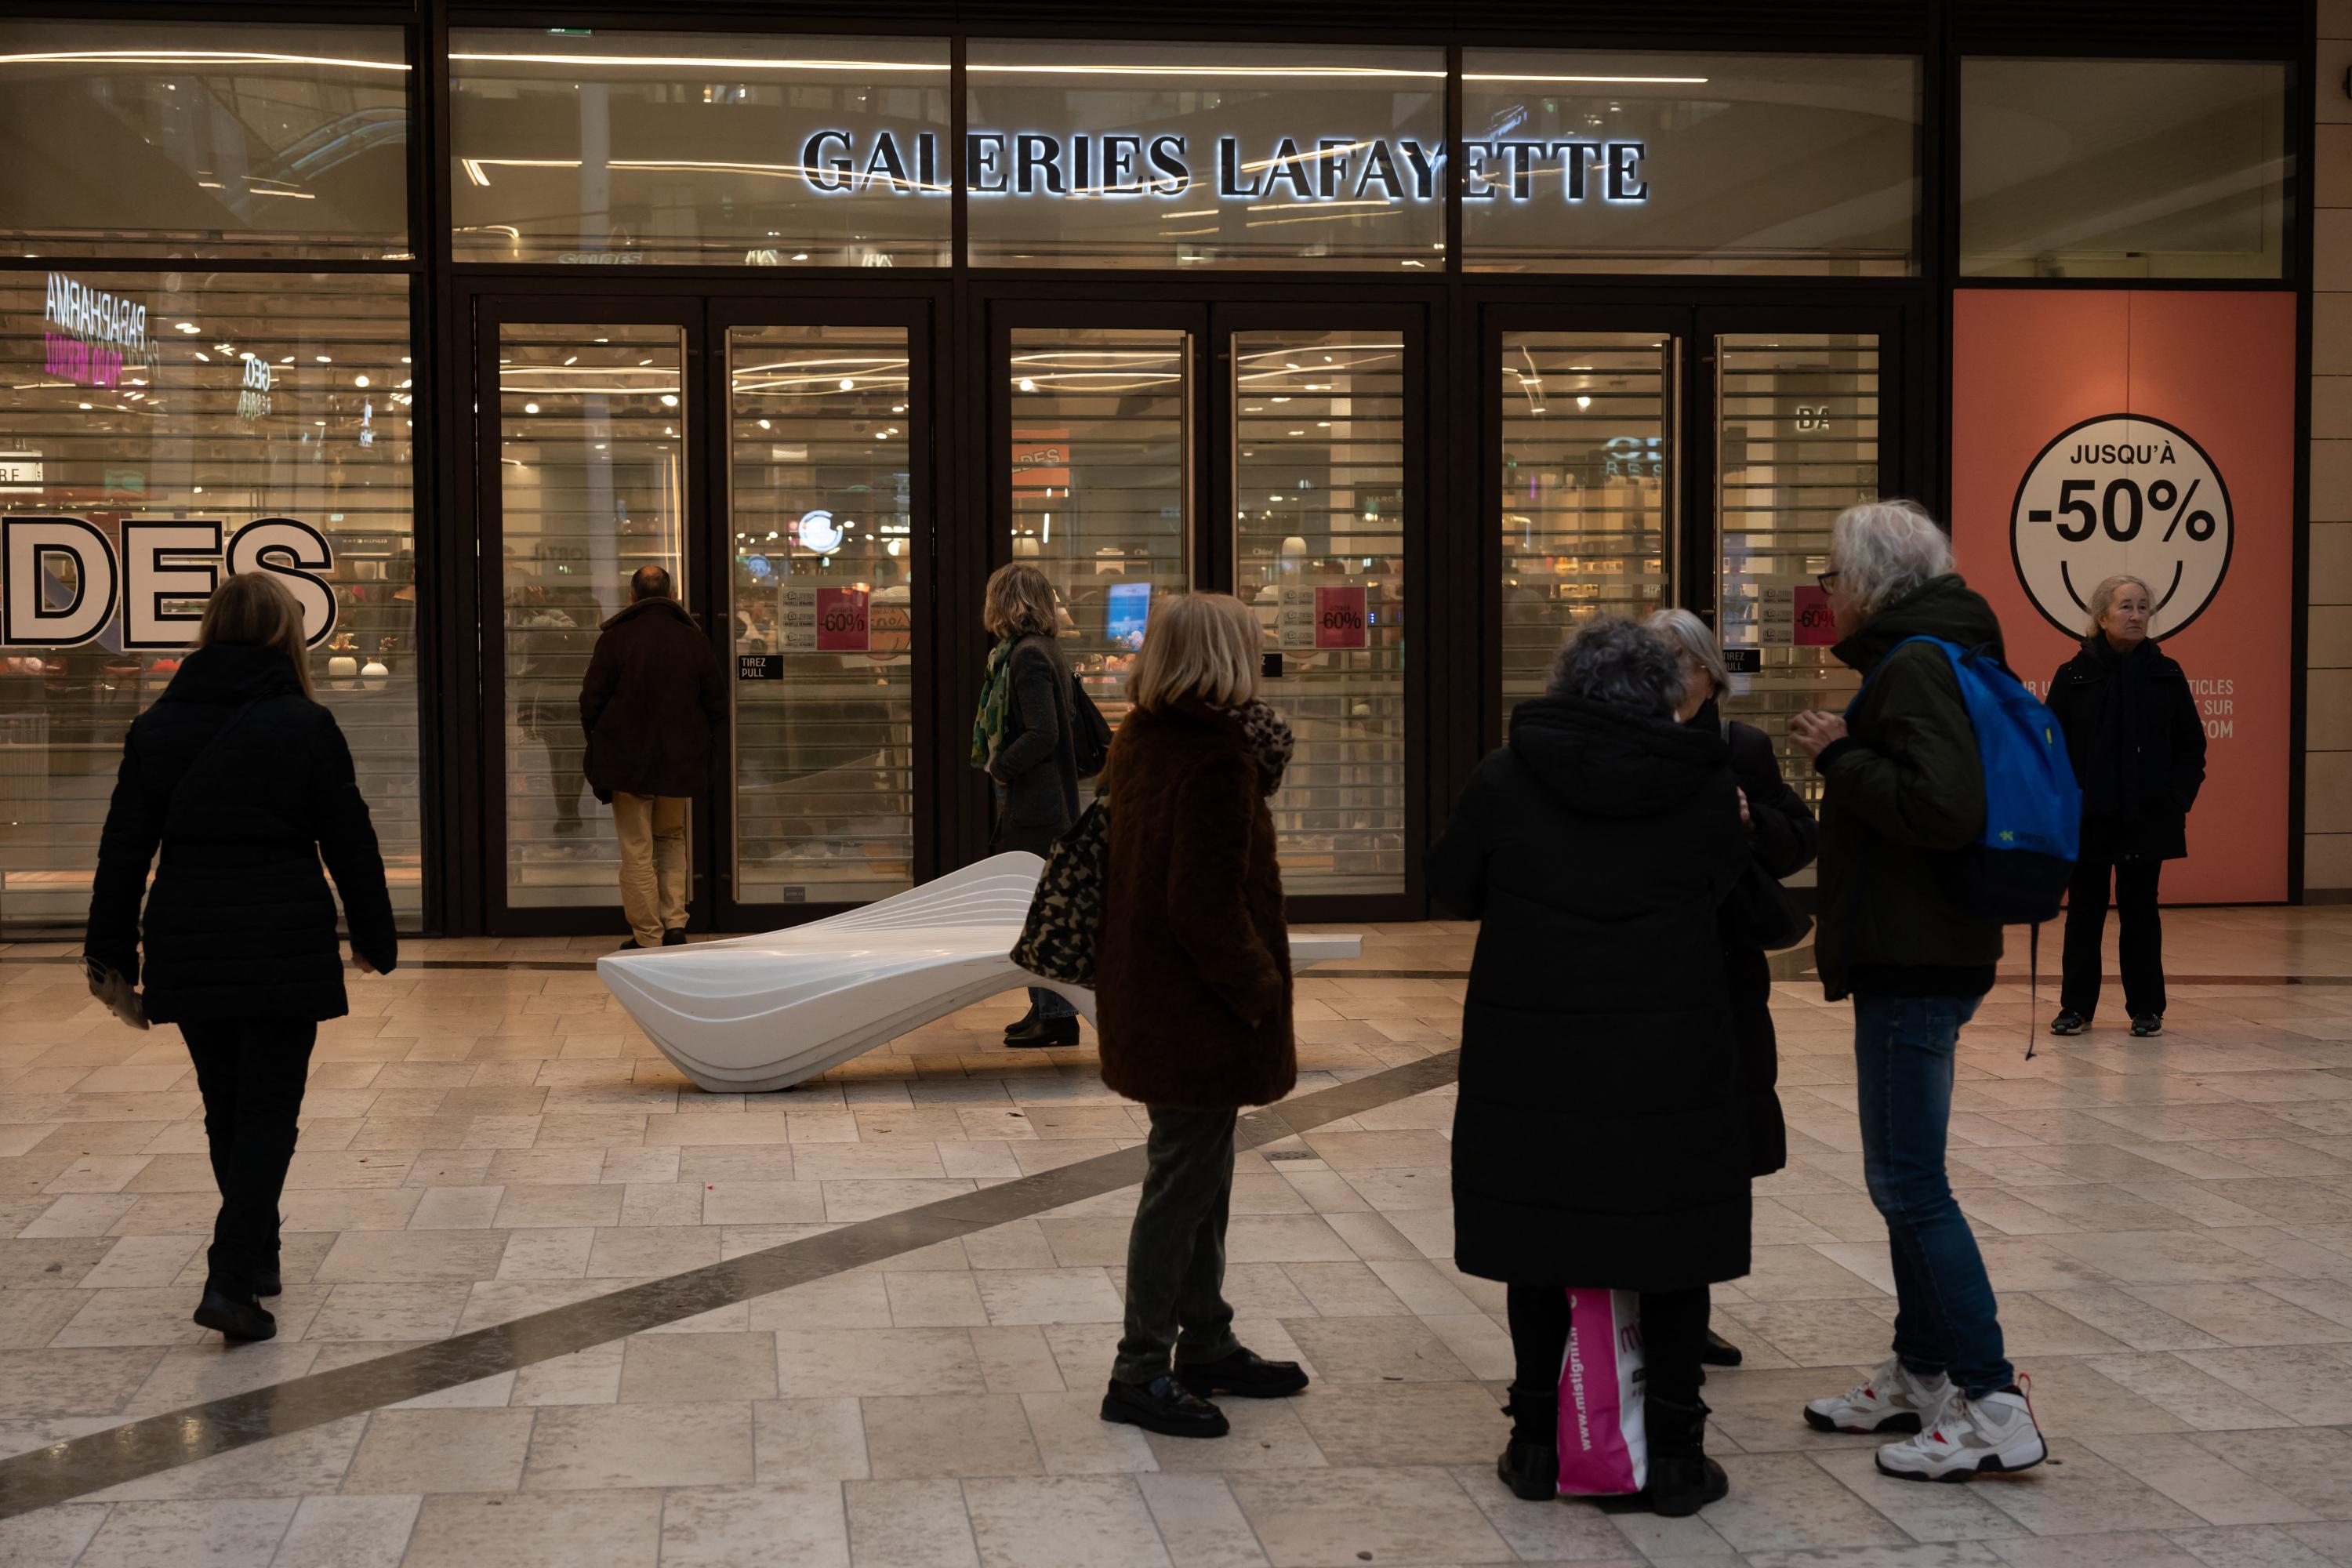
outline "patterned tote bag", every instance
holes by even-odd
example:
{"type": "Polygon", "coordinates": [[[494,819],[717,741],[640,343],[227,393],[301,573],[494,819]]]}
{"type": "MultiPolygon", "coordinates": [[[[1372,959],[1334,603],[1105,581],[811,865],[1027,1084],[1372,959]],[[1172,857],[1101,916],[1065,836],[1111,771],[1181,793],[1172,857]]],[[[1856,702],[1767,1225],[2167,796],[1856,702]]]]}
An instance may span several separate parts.
{"type": "Polygon", "coordinates": [[[1091,988],[1095,982],[1095,951],[1107,880],[1108,846],[1108,799],[1099,796],[1067,831],[1055,839],[1045,859],[1021,936],[1010,953],[1012,960],[1029,973],[1066,984],[1091,988]]]}

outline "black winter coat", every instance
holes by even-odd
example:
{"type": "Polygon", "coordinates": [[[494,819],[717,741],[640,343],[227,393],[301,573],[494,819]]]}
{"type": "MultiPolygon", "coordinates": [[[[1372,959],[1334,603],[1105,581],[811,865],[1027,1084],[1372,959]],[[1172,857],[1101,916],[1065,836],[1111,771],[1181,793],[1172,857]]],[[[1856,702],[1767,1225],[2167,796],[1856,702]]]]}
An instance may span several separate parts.
{"type": "Polygon", "coordinates": [[[143,912],[145,1011],[152,1022],[330,1019],[348,1013],[335,909],[320,860],[341,891],[354,949],[383,973],[394,970],[398,952],[383,865],[348,747],[331,712],[302,695],[297,671],[281,652],[250,645],[215,645],[192,652],[160,699],[132,722],[100,843],[86,939],[86,954],[140,979],[141,897],[159,846],[162,858],[143,912]]]}
{"type": "Polygon", "coordinates": [[[2063,726],[2069,756],[2083,793],[2084,857],[2095,859],[2179,858],[2186,857],[2185,821],[2204,780],[2207,738],[2196,699],[2180,667],[2150,638],[2124,655],[2095,632],[2053,679],[2047,704],[2063,726]]]}
{"type": "Polygon", "coordinates": [[[1567,697],[1520,704],[1507,745],[1482,763],[1425,864],[1431,896],[1455,915],[1481,920],[1465,1004],[1452,1163],[1456,1265],[1468,1274],[1525,1285],[1668,1290],[1738,1278],[1749,1269],[1750,1215],[1745,1108],[1718,930],[1718,909],[1751,853],[1739,819],[1728,750],[1719,735],[1567,697]]]}
{"type": "Polygon", "coordinates": [[[685,798],[700,793],[709,783],[713,748],[727,714],[727,687],[708,636],[675,600],[665,596],[636,601],[604,622],[579,696],[580,719],[587,736],[586,775],[599,800],[608,804],[614,793],[685,798]]]}
{"type": "Polygon", "coordinates": [[[987,771],[1004,790],[994,845],[998,851],[1024,850],[1043,856],[1076,819],[1079,809],[1070,677],[1051,639],[1031,635],[1019,640],[1010,655],[1005,732],[987,771]]]}
{"type": "MultiPolygon", "coordinates": [[[[1750,1174],[1761,1176],[1778,1171],[1788,1163],[1785,1116],[1777,1094],[1777,1035],[1770,1011],[1771,980],[1768,955],[1742,922],[1727,917],[1722,927],[1735,1032],[1740,1048],[1750,1174]]],[[[1749,815],[1748,838],[1754,869],[1778,883],[1812,863],[1820,832],[1810,808],[1783,777],[1769,735],[1750,725],[1722,721],[1712,700],[1687,721],[1693,728],[1726,735],[1736,781],[1748,798],[1749,815]]]]}
{"type": "Polygon", "coordinates": [[[1990,991],[2002,948],[2002,927],[1964,911],[1949,891],[1954,855],[1982,833],[1987,809],[1981,759],[1958,682],[1943,650],[1908,637],[1930,637],[2002,656],[2001,631],[1992,609],[1956,574],[1948,573],[1883,607],[1832,650],[1839,659],[1865,677],[1865,687],[1844,716],[1850,733],[1823,750],[1813,763],[1824,779],[1816,956],[1827,999],[1835,1002],[1854,992],[1885,995],[1979,996],[1990,991]]]}
{"type": "Polygon", "coordinates": [[[1096,952],[1101,1072],[1106,1088],[1150,1106],[1213,1110],[1270,1103],[1289,1093],[1297,1079],[1292,980],[1276,837],[1256,746],[1238,710],[1190,702],[1129,711],[1115,737],[1105,775],[1109,797],[1108,879],[1096,952]]]}

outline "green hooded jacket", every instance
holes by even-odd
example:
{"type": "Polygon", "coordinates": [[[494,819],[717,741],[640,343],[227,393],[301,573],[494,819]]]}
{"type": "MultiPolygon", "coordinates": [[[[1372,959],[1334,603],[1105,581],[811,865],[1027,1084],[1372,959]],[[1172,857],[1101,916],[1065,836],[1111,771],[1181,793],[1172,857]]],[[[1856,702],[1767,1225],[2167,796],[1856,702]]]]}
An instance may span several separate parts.
{"type": "Polygon", "coordinates": [[[2000,626],[1989,605],[1957,574],[1943,574],[1885,606],[1832,650],[1842,661],[1864,675],[1868,686],[1846,718],[1849,735],[1823,751],[1814,764],[1826,782],[1821,826],[1817,962],[1828,1000],[1836,1001],[1853,992],[1905,995],[1980,995],[1989,989],[2003,947],[2000,925],[1964,914],[1946,890],[1951,855],[1980,834],[1987,809],[1979,753],[1957,679],[1943,651],[1928,644],[1896,645],[1921,635],[2001,653],[2000,626]]]}

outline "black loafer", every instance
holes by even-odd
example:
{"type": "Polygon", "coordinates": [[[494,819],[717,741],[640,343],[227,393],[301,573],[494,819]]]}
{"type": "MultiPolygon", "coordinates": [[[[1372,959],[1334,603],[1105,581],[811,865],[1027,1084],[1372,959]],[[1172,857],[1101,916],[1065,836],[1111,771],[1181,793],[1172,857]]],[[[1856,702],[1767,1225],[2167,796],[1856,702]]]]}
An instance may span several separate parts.
{"type": "Polygon", "coordinates": [[[1512,1440],[1497,1461],[1497,1476],[1518,1500],[1533,1502],[1555,1501],[1558,1497],[1559,1458],[1558,1448],[1512,1440]]]}
{"type": "Polygon", "coordinates": [[[1743,1362],[1743,1352],[1710,1330],[1706,1334],[1699,1357],[1700,1362],[1706,1365],[1728,1367],[1738,1367],[1743,1362]]]}
{"type": "Polygon", "coordinates": [[[669,947],[687,944],[688,939],[687,934],[682,928],[671,928],[665,931],[661,946],[669,947]]]}
{"type": "Polygon", "coordinates": [[[641,950],[643,945],[634,936],[617,947],[614,951],[619,952],[636,951],[641,950]]]}
{"type": "Polygon", "coordinates": [[[1076,1046],[1079,1039],[1078,1021],[1074,1016],[1051,1018],[1036,1018],[1017,1028],[1006,1030],[1003,1044],[1011,1048],[1036,1048],[1076,1046]]]}
{"type": "Polygon", "coordinates": [[[1192,1394],[1165,1373],[1146,1385],[1111,1381],[1099,1412],[1104,1421],[1135,1426],[1164,1436],[1184,1438],[1214,1438],[1225,1436],[1231,1429],[1226,1416],[1214,1405],[1192,1394]]]}
{"type": "Polygon", "coordinates": [[[1178,1366],[1177,1376],[1189,1392],[1205,1400],[1220,1394],[1246,1398],[1280,1398],[1295,1394],[1308,1386],[1309,1377],[1297,1363],[1266,1361],[1244,1347],[1217,1362],[1178,1366]]]}
{"type": "Polygon", "coordinates": [[[274,1317],[252,1300],[242,1300],[208,1282],[192,1320],[201,1326],[219,1332],[230,1342],[254,1342],[272,1339],[278,1331],[274,1317]]]}

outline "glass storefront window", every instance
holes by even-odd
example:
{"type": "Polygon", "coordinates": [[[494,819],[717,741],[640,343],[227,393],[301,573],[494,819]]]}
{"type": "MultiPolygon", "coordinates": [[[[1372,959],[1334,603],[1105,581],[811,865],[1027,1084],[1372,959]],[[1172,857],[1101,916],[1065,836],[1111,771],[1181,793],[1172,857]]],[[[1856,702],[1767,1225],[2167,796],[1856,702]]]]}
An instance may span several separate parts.
{"type": "Polygon", "coordinates": [[[1285,887],[1291,894],[1402,893],[1406,884],[1405,345],[1399,331],[1244,331],[1233,334],[1234,593],[1255,607],[1281,673],[1259,682],[1259,695],[1291,720],[1296,753],[1272,805],[1285,887]]]}
{"type": "Polygon", "coordinates": [[[912,886],[915,780],[913,720],[914,575],[926,544],[914,534],[908,331],[898,326],[772,325],[732,328],[728,334],[732,545],[732,654],[735,899],[741,903],[845,903],[880,898],[912,886]]]}
{"type": "Polygon", "coordinates": [[[2279,62],[1972,58],[1961,63],[1961,272],[1980,277],[2185,279],[2275,279],[2284,276],[2288,193],[2294,162],[2287,142],[2290,67],[2279,62]]]}
{"type": "Polygon", "coordinates": [[[1139,642],[1151,598],[1186,590],[1190,582],[1192,335],[1181,328],[1019,329],[1011,331],[1011,557],[1035,563],[1054,585],[1068,621],[1059,635],[1090,696],[1114,726],[1126,711],[1124,672],[1139,642]]]}
{"type": "Polygon", "coordinates": [[[1518,331],[1501,336],[1502,736],[1516,704],[1543,694],[1554,654],[1579,621],[1594,615],[1641,616],[1666,603],[1668,552],[1676,517],[1675,401],[1675,340],[1660,334],[1518,331]]]}
{"type": "Polygon", "coordinates": [[[1043,40],[971,43],[967,51],[968,132],[961,174],[970,184],[971,262],[979,265],[1158,268],[1212,265],[1354,269],[1444,269],[1444,55],[1436,49],[1272,45],[1187,46],[1043,40]]]}
{"type": "Polygon", "coordinates": [[[45,22],[0,24],[0,148],[6,149],[6,175],[0,179],[0,244],[25,256],[407,259],[407,64],[401,28],[280,25],[45,22]]]}
{"type": "Polygon", "coordinates": [[[134,274],[54,272],[0,274],[0,560],[5,560],[5,647],[0,647],[0,924],[77,927],[87,913],[91,870],[128,722],[170,683],[217,574],[259,565],[287,571],[313,623],[312,674],[348,740],[383,849],[396,911],[412,927],[421,916],[416,608],[408,279],[376,275],[134,274]]]}
{"type": "Polygon", "coordinates": [[[685,333],[668,325],[503,323],[499,329],[498,403],[505,749],[506,897],[510,906],[618,906],[619,852],[610,814],[597,806],[586,784],[579,695],[601,624],[629,604],[630,576],[640,567],[657,564],[670,573],[679,603],[698,611],[702,591],[685,568],[687,424],[680,399],[685,333]]]}
{"type": "Polygon", "coordinates": [[[951,232],[949,51],[947,41],[528,29],[459,29],[451,34],[451,183],[456,259],[605,265],[653,262],[791,266],[945,265],[951,232]]]}
{"type": "Polygon", "coordinates": [[[1821,778],[1787,737],[1787,720],[1795,712],[1816,708],[1841,712],[1860,681],[1831,651],[1836,637],[1818,574],[1827,569],[1832,524],[1843,508],[1879,496],[1881,439],[1881,352],[1874,333],[1745,333],[1717,335],[1716,430],[1719,563],[1718,636],[1726,653],[1753,663],[1750,674],[1734,673],[1735,690],[1724,710],[1771,735],[1786,777],[1818,807],[1821,778]]]}
{"type": "Polygon", "coordinates": [[[1915,270],[1919,67],[1911,58],[1610,53],[1467,49],[1463,83],[1466,177],[1464,222],[1465,267],[1474,270],[1905,276],[1915,270]]]}

